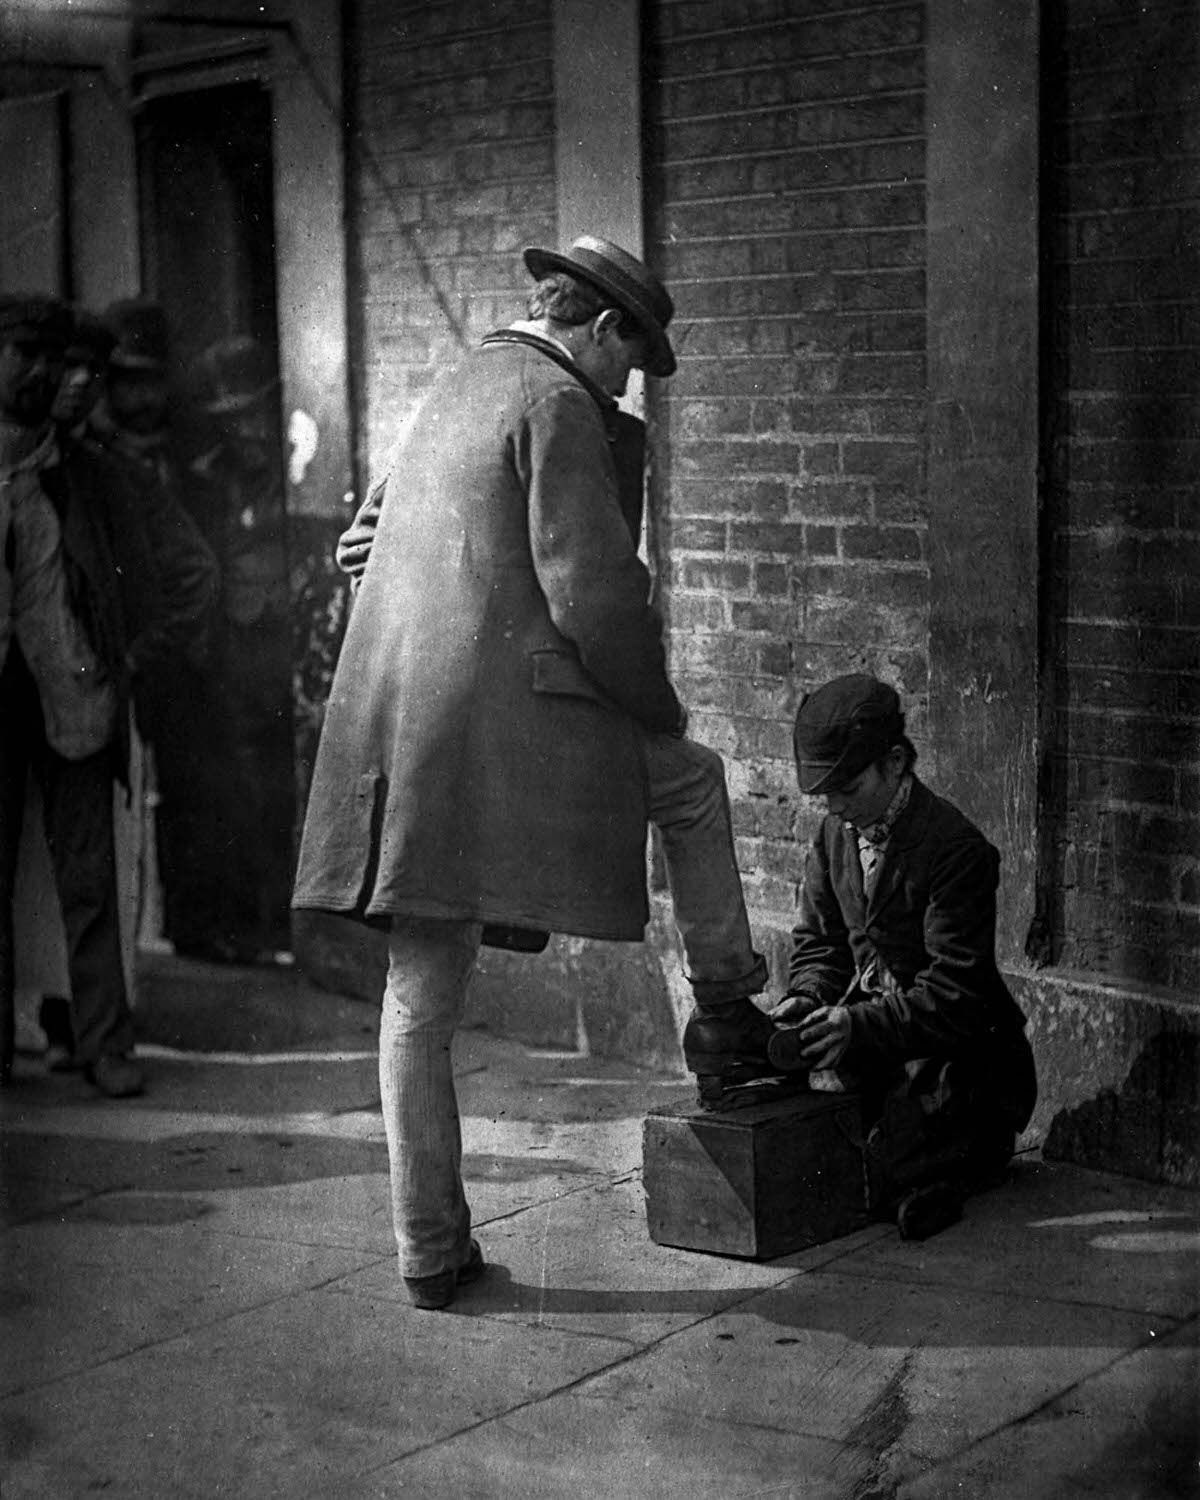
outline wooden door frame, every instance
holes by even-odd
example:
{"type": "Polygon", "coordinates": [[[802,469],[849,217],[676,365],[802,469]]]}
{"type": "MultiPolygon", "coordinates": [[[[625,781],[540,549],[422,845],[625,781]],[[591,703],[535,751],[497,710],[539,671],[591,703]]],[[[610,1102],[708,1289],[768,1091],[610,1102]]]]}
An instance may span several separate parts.
{"type": "Polygon", "coordinates": [[[289,516],[339,517],[352,484],[345,219],[345,173],[340,81],[342,76],[340,8],[335,0],[293,0],[274,9],[272,22],[262,23],[248,6],[246,24],[231,25],[228,37],[149,50],[139,54],[132,78],[132,102],[239,81],[258,80],[271,94],[277,329],[283,424],[291,452],[286,481],[289,516]]]}

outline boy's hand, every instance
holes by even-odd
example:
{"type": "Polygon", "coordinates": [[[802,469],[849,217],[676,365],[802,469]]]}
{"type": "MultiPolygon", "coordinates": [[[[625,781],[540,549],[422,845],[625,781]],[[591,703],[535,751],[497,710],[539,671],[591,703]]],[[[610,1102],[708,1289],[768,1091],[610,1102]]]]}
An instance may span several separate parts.
{"type": "Polygon", "coordinates": [[[809,996],[801,995],[787,995],[774,1005],[768,1015],[773,1022],[795,1024],[811,1014],[820,1007],[820,1003],[809,996]]]}
{"type": "Polygon", "coordinates": [[[849,1009],[844,1006],[820,1006],[805,1017],[797,1027],[802,1043],[800,1055],[812,1070],[833,1069],[846,1052],[851,1038],[851,1019],[849,1009]]]}

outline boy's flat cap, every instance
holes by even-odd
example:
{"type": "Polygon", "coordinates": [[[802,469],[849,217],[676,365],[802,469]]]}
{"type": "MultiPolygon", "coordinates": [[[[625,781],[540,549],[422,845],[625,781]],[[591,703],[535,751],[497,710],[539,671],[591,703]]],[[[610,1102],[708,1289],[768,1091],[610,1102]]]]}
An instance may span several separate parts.
{"type": "Polygon", "coordinates": [[[797,713],[793,741],[800,792],[809,795],[832,791],[849,781],[881,757],[904,736],[905,721],[895,689],[867,674],[851,674],[834,679],[803,697],[797,713]]]}

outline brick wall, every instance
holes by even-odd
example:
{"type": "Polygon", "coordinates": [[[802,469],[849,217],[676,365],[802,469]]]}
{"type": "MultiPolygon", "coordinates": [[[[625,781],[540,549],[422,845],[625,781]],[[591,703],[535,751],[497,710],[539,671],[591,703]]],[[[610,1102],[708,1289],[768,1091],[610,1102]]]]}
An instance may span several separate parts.
{"type": "Polygon", "coordinates": [[[1053,961],[1117,981],[1162,984],[1194,999],[1200,992],[1200,528],[1196,504],[1200,443],[1200,72],[1200,15],[1192,3],[1070,0],[1053,8],[1047,38],[1050,241],[1053,257],[1048,516],[1052,552],[1049,594],[1055,753],[1048,815],[1054,835],[1049,870],[1053,961]]]}
{"type": "Polygon", "coordinates": [[[909,3],[839,4],[824,0],[658,0],[647,6],[648,253],[676,296],[679,373],[651,390],[653,554],[663,575],[674,673],[691,711],[694,734],[727,756],[742,872],[763,943],[791,925],[802,861],[796,841],[807,837],[816,813],[796,796],[789,727],[799,691],[841,671],[871,670],[894,682],[915,708],[910,723],[919,738],[927,680],[928,584],[923,466],[925,383],[923,6],[909,3]]]}
{"type": "Polygon", "coordinates": [[[550,0],[366,0],[356,7],[350,53],[354,60],[351,171],[357,281],[350,298],[361,320],[356,342],[362,356],[357,374],[362,467],[369,475],[381,463],[400,422],[432,379],[438,360],[512,318],[522,307],[529,283],[517,253],[525,243],[555,243],[554,113],[551,57],[550,0]]]}

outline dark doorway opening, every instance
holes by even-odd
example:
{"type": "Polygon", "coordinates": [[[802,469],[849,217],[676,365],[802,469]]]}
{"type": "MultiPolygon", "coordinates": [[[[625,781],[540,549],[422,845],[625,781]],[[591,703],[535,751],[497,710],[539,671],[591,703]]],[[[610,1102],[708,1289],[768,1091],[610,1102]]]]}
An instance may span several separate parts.
{"type": "Polygon", "coordinates": [[[192,449],[208,436],[190,404],[198,356],[218,339],[248,334],[267,350],[277,367],[278,351],[270,92],[264,85],[252,82],[201,89],[148,100],[136,117],[144,287],[148,294],[163,304],[170,324],[179,423],[187,430],[179,435],[192,449]]]}
{"type": "MultiPolygon", "coordinates": [[[[171,334],[172,436],[181,497],[216,554],[221,580],[220,602],[204,667],[204,711],[181,751],[192,769],[176,779],[205,808],[194,858],[166,837],[162,767],[157,840],[166,935],[182,953],[241,962],[289,951],[295,812],[292,643],[283,449],[279,400],[271,97],[267,86],[252,81],[164,94],[144,101],[136,118],[144,292],[163,305],[171,334]],[[200,891],[195,871],[208,862],[208,893],[200,891]],[[196,755],[195,734],[204,737],[203,755],[196,755]]],[[[194,807],[182,809],[187,827],[197,828],[194,807]]]]}

